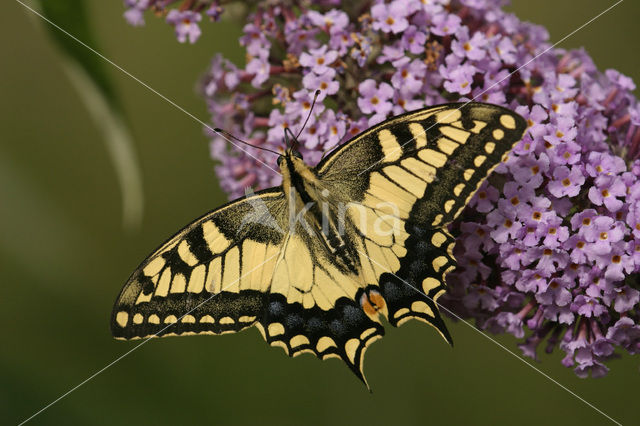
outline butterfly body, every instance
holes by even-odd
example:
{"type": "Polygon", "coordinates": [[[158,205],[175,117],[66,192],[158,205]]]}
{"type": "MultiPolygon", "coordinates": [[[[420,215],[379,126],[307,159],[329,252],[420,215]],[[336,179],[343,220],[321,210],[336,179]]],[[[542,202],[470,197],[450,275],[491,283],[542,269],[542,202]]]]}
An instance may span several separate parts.
{"type": "Polygon", "coordinates": [[[444,275],[456,265],[452,253],[454,240],[445,228],[456,217],[487,176],[521,137],[527,122],[509,110],[491,105],[471,103],[442,105],[398,116],[371,128],[335,150],[315,167],[307,165],[293,147],[289,147],[278,161],[283,178],[282,186],[251,194],[230,203],[194,221],[150,255],[131,276],[117,300],[112,316],[112,333],[120,339],[192,334],[221,334],[256,326],[270,345],[282,347],[291,357],[308,351],[322,359],[338,356],[364,382],[362,367],[365,349],[384,334],[380,316],[396,327],[413,318],[434,326],[447,341],[452,342],[435,302],[445,289],[444,275]]]}
{"type": "Polygon", "coordinates": [[[279,162],[283,179],[283,193],[288,203],[289,230],[290,234],[299,235],[306,239],[306,245],[317,251],[316,256],[321,256],[332,262],[342,271],[357,274],[359,265],[357,251],[345,242],[345,238],[349,238],[353,233],[353,224],[349,222],[344,210],[350,201],[346,199],[328,183],[324,182],[316,169],[305,164],[299,153],[290,149],[285,152],[279,162]]]}

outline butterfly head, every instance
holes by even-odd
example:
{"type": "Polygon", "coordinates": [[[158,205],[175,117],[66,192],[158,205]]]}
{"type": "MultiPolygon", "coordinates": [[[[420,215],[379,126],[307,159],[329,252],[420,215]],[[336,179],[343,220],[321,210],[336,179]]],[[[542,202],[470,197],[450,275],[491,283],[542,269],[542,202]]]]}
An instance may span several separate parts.
{"type": "Polygon", "coordinates": [[[287,158],[291,161],[295,161],[296,160],[300,161],[304,160],[302,155],[299,151],[295,150],[291,150],[287,149],[284,153],[279,155],[277,159],[277,163],[279,167],[283,167],[283,163],[287,158]]]}
{"type": "Polygon", "coordinates": [[[285,168],[293,169],[295,164],[303,163],[303,158],[302,154],[298,150],[299,142],[296,136],[292,133],[290,129],[286,128],[284,134],[285,150],[283,154],[278,156],[277,163],[281,170],[285,168]]]}
{"type": "Polygon", "coordinates": [[[305,186],[310,183],[317,184],[317,177],[312,167],[308,166],[304,161],[302,155],[297,148],[299,143],[296,137],[291,133],[285,132],[285,142],[286,148],[283,153],[278,156],[277,163],[282,174],[283,188],[286,193],[290,193],[290,189],[295,186],[297,191],[305,192],[309,191],[299,185],[305,186]]]}

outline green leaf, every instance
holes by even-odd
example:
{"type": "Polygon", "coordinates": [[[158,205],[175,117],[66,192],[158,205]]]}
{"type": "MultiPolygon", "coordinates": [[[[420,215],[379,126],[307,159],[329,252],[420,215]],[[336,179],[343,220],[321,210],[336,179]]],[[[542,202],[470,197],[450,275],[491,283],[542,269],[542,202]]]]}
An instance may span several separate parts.
{"type": "Polygon", "coordinates": [[[120,102],[106,72],[105,61],[91,49],[100,52],[88,22],[84,0],[36,0],[40,8],[39,14],[44,18],[41,22],[47,29],[53,41],[64,55],[63,67],[70,81],[77,91],[102,134],[117,176],[122,198],[122,211],[124,228],[129,231],[139,229],[142,220],[144,204],[142,178],[140,167],[134,147],[134,142],[120,102]]]}

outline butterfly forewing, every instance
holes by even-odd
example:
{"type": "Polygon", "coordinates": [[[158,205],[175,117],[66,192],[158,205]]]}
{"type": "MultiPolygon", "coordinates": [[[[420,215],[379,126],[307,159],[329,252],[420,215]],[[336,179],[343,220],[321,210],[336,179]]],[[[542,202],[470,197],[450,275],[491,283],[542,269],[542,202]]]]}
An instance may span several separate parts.
{"type": "Polygon", "coordinates": [[[113,310],[111,325],[113,336],[126,339],[188,333],[221,333],[241,330],[255,323],[263,313],[265,293],[270,282],[269,270],[276,262],[284,236],[280,228],[285,225],[277,220],[282,214],[285,204],[282,192],[272,189],[231,203],[198,219],[170,239],[145,260],[132,275],[122,290],[113,310]]]}
{"type": "Polygon", "coordinates": [[[410,219],[422,226],[441,227],[454,219],[487,176],[520,139],[526,127],[526,122],[518,115],[507,109],[493,105],[474,103],[462,103],[438,106],[398,116],[375,126],[345,144],[317,166],[323,180],[334,183],[338,191],[346,192],[351,199],[366,203],[368,196],[375,201],[397,202],[403,212],[408,208],[413,209],[410,219]]]}

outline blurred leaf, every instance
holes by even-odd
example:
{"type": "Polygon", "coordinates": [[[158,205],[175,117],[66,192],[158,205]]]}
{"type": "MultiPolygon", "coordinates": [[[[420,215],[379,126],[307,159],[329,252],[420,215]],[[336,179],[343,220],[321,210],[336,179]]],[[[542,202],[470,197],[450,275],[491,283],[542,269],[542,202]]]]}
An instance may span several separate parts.
{"type": "Polygon", "coordinates": [[[53,24],[45,24],[50,36],[65,56],[64,69],[93,118],[96,124],[103,134],[105,143],[116,173],[122,197],[123,224],[125,229],[131,231],[139,228],[142,220],[144,204],[141,172],[134,146],[133,139],[120,102],[106,73],[104,60],[85,46],[78,42],[78,40],[94,49],[98,50],[88,22],[84,0],[38,0],[41,14],[53,24]]]}

